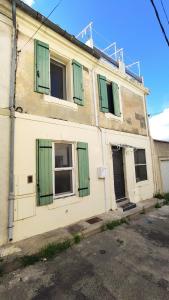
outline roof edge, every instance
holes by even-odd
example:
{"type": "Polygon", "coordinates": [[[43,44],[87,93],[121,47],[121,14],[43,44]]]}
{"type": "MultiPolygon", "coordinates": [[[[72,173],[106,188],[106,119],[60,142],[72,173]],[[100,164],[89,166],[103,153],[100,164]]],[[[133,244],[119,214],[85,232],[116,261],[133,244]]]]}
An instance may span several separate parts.
{"type": "MultiPolygon", "coordinates": [[[[48,27],[65,38],[71,42],[75,45],[79,47],[93,56],[97,59],[100,59],[101,57],[96,51],[80,41],[73,35],[69,34],[66,30],[64,30],[58,25],[54,23],[48,19],[43,15],[26,4],[22,1],[18,0],[16,0],[16,4],[17,8],[21,9],[21,10],[29,15],[36,20],[42,23],[43,21],[44,23],[44,25],[48,27]]],[[[13,0],[7,0],[11,2],[13,0]]]]}
{"type": "MultiPolygon", "coordinates": [[[[21,9],[24,12],[36,20],[40,22],[44,22],[44,26],[46,26],[66,39],[75,45],[91,55],[98,60],[102,58],[106,59],[107,61],[111,63],[117,68],[119,68],[119,62],[114,60],[97,48],[96,47],[92,48],[85,44],[79,40],[73,35],[68,33],[67,31],[63,29],[58,25],[54,23],[48,19],[43,15],[22,1],[20,0],[15,0],[17,8],[21,9]]],[[[143,82],[142,78],[136,75],[129,71],[130,70],[125,69],[127,75],[134,79],[138,82],[142,84],[143,84],[143,82]]],[[[7,1],[12,2],[12,0],[7,1]]]]}
{"type": "Polygon", "coordinates": [[[169,144],[169,141],[157,140],[159,139],[153,139],[154,142],[167,143],[169,144]]]}

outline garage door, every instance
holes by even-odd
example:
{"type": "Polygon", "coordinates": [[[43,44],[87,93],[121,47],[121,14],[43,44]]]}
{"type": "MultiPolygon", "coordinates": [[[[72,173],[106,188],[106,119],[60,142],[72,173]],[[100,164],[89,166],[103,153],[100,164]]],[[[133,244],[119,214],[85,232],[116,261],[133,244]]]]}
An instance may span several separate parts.
{"type": "Polygon", "coordinates": [[[161,161],[161,175],[162,179],[163,191],[165,193],[169,192],[169,160],[163,160],[165,161],[161,161]]]}

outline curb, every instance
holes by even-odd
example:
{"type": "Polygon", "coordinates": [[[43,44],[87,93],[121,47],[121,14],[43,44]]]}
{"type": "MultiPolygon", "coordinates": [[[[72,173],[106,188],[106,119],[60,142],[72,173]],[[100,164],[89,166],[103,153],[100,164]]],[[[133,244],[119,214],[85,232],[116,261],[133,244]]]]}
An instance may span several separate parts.
{"type": "MultiPolygon", "coordinates": [[[[157,203],[162,204],[164,200],[165,199],[154,199],[153,203],[149,203],[146,205],[141,206],[141,205],[130,211],[120,214],[117,213],[117,217],[116,218],[112,216],[112,218],[103,219],[97,223],[93,224],[81,231],[77,231],[77,232],[71,234],[71,238],[69,233],[69,240],[74,241],[74,236],[78,235],[82,238],[80,239],[85,239],[101,232],[104,225],[109,222],[124,219],[124,218],[129,220],[129,221],[138,217],[141,213],[142,212],[146,213],[154,209],[155,211],[155,204],[157,203]]],[[[2,261],[2,265],[0,267],[0,273],[2,273],[1,271],[1,267],[4,275],[17,270],[21,268],[22,267],[20,262],[18,258],[28,254],[26,254],[21,248],[21,251],[17,253],[9,255],[4,257],[4,264],[2,261]]],[[[50,241],[45,245],[49,245],[50,243],[54,243],[59,244],[57,243],[63,242],[63,238],[59,238],[61,239],[57,239],[57,241],[50,241]]],[[[38,251],[34,253],[31,254],[36,254],[38,251]]],[[[74,242],[73,245],[77,244],[74,242]]]]}

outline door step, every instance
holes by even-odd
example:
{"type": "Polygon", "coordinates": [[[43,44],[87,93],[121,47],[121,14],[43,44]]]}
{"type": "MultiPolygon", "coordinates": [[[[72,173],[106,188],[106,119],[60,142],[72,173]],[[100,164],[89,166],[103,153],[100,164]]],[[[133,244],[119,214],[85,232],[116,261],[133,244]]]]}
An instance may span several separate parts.
{"type": "Polygon", "coordinates": [[[119,199],[117,199],[116,202],[119,203],[124,202],[122,201],[129,200],[125,197],[119,199]]]}
{"type": "Polygon", "coordinates": [[[117,206],[120,207],[121,207],[125,204],[129,203],[130,202],[128,198],[122,198],[117,200],[116,199],[117,206]]]}
{"type": "Polygon", "coordinates": [[[124,212],[134,208],[136,207],[136,204],[131,202],[130,201],[128,198],[123,198],[116,200],[118,208],[124,212]]]}
{"type": "Polygon", "coordinates": [[[126,203],[120,206],[122,208],[123,212],[125,212],[136,207],[136,204],[131,202],[127,202],[129,203],[126,203]]]}

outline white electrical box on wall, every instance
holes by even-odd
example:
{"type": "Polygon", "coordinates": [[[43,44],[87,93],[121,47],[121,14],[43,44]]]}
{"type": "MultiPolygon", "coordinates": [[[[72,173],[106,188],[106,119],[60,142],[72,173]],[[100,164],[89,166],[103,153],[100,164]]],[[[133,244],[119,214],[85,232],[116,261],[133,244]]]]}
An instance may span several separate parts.
{"type": "Polygon", "coordinates": [[[101,179],[105,179],[106,177],[107,170],[106,167],[98,167],[97,170],[98,174],[98,178],[101,179]]]}

